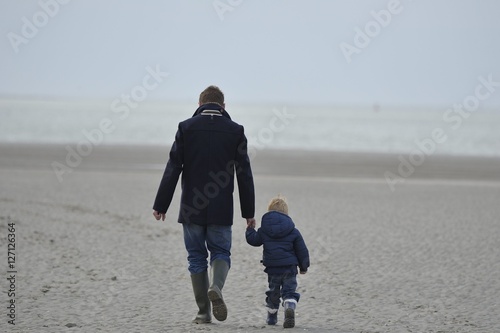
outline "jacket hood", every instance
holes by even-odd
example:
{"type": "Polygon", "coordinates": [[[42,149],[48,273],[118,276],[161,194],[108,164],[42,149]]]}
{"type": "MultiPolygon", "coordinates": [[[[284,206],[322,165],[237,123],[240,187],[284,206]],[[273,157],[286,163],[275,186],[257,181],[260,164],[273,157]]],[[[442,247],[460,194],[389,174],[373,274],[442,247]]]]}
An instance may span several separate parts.
{"type": "Polygon", "coordinates": [[[261,228],[263,232],[272,238],[280,238],[284,237],[294,230],[295,226],[291,218],[287,215],[277,211],[270,211],[263,215],[262,220],[261,228]]]}

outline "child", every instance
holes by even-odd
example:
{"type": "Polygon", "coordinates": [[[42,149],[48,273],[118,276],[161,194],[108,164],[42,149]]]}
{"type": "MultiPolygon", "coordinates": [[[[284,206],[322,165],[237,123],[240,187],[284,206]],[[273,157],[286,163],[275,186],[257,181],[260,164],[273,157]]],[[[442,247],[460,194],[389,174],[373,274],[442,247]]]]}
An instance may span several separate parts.
{"type": "Polygon", "coordinates": [[[268,310],[267,325],[276,325],[281,296],[285,311],[284,328],[292,328],[295,324],[295,313],[296,305],[301,295],[296,292],[297,284],[296,276],[298,266],[301,274],[305,274],[309,266],[309,253],[301,234],[296,228],[292,220],[288,215],[288,206],[284,198],[278,196],[270,201],[267,213],[263,215],[261,227],[255,232],[255,222],[247,222],[246,239],[251,246],[264,246],[262,263],[266,267],[264,271],[268,274],[269,289],[266,293],[266,303],[268,310]]]}

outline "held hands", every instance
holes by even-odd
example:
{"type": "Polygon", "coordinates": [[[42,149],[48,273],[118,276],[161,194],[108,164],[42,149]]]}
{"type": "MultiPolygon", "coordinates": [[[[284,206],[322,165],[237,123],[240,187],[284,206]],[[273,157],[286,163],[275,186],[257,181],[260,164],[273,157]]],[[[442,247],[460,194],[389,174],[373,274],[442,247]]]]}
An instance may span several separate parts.
{"type": "Polygon", "coordinates": [[[165,219],[165,213],[160,213],[155,210],[154,209],[153,214],[156,219],[156,220],[160,220],[160,217],[163,222],[165,219]]]}
{"type": "Polygon", "coordinates": [[[246,219],[247,223],[247,228],[249,228],[254,229],[256,226],[256,222],[255,218],[248,218],[246,219]]]}

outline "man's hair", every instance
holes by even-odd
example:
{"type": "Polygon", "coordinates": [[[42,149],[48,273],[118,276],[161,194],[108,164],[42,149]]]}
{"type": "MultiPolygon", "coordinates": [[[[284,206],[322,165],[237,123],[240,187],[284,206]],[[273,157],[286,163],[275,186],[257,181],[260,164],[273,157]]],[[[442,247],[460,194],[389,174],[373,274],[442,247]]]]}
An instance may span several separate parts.
{"type": "Polygon", "coordinates": [[[285,198],[280,195],[276,197],[271,199],[268,206],[268,211],[277,211],[285,214],[288,215],[288,206],[285,198]]]}
{"type": "Polygon", "coordinates": [[[211,85],[201,92],[199,99],[200,106],[201,105],[209,103],[214,103],[218,104],[221,106],[225,105],[224,104],[224,95],[222,91],[216,86],[215,85],[211,85]]]}

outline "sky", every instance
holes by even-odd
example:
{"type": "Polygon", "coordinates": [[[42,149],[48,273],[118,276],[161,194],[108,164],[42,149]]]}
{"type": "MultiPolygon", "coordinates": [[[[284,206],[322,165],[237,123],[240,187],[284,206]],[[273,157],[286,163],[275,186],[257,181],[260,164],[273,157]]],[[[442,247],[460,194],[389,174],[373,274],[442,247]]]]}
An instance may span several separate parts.
{"type": "MultiPolygon", "coordinates": [[[[500,0],[302,0],[202,0],[180,1],[152,0],[58,0],[22,1],[0,0],[0,96],[31,97],[53,99],[102,99],[111,101],[121,96],[134,94],[135,98],[176,102],[196,102],[200,92],[208,85],[216,84],[225,92],[226,102],[259,104],[264,103],[282,103],[306,105],[395,105],[445,107],[461,102],[474,93],[481,78],[500,83],[500,19],[500,0]]],[[[493,93],[481,104],[495,108],[500,107],[500,85],[493,85],[493,93]]]]}

